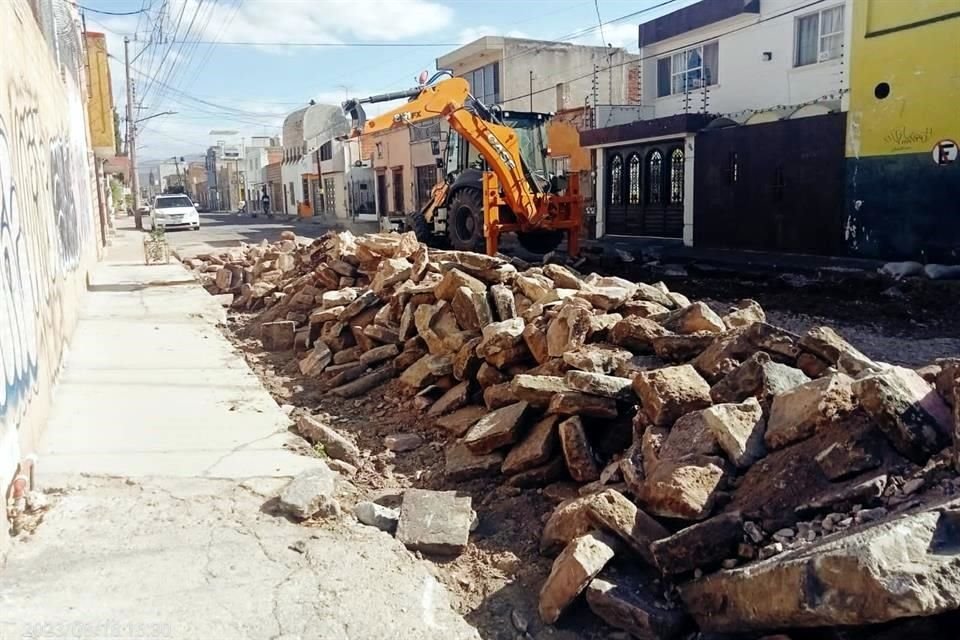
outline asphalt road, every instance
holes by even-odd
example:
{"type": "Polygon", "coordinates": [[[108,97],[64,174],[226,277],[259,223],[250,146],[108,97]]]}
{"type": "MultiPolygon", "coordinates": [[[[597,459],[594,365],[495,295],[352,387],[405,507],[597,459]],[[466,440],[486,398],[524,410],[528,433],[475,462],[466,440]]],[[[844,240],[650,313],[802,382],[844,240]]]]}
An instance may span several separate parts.
{"type": "Polygon", "coordinates": [[[349,228],[357,233],[376,230],[376,223],[361,223],[357,225],[345,220],[337,220],[332,225],[327,221],[320,219],[297,220],[285,217],[265,218],[262,215],[254,219],[249,214],[223,213],[200,213],[201,223],[200,231],[169,229],[166,234],[167,241],[180,257],[190,257],[205,253],[218,253],[241,242],[254,244],[266,240],[271,242],[279,239],[281,232],[292,229],[298,236],[309,238],[318,237],[330,228],[349,228]]]}

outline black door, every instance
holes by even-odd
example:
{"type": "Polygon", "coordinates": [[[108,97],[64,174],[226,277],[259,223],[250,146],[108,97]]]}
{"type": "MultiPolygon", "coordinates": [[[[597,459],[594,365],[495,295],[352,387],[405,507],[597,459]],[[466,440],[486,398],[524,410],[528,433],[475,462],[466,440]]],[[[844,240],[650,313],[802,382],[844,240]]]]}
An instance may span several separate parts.
{"type": "Polygon", "coordinates": [[[376,177],[377,183],[377,214],[380,216],[385,216],[387,209],[387,185],[386,174],[383,172],[379,172],[376,177]]]}
{"type": "Polygon", "coordinates": [[[842,112],[818,116],[706,130],[698,133],[695,165],[694,246],[835,255],[844,251],[845,216],[844,212],[846,116],[842,112]]]}
{"type": "Polygon", "coordinates": [[[683,139],[647,144],[612,148],[606,151],[606,192],[605,196],[606,233],[614,235],[647,236],[670,238],[682,238],[683,229],[684,179],[684,157],[683,139]]]}

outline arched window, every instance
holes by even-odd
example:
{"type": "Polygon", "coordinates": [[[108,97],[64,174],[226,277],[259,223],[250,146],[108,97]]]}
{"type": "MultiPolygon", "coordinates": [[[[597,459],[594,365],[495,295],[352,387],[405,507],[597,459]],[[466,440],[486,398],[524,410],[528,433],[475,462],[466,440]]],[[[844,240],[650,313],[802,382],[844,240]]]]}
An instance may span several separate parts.
{"type": "Polygon", "coordinates": [[[648,155],[647,166],[646,198],[648,204],[659,204],[663,201],[662,194],[663,172],[662,170],[663,158],[662,154],[659,150],[655,149],[648,155]]]}
{"type": "Polygon", "coordinates": [[[682,147],[675,147],[670,154],[670,204],[679,204],[683,202],[684,180],[684,153],[682,147]]]}
{"type": "Polygon", "coordinates": [[[620,154],[615,154],[611,157],[609,174],[610,182],[610,204],[615,205],[619,205],[623,203],[622,190],[622,159],[620,154]]]}
{"type": "Polygon", "coordinates": [[[638,154],[634,153],[629,156],[628,165],[628,203],[632,205],[641,204],[641,167],[642,161],[638,154]]]}

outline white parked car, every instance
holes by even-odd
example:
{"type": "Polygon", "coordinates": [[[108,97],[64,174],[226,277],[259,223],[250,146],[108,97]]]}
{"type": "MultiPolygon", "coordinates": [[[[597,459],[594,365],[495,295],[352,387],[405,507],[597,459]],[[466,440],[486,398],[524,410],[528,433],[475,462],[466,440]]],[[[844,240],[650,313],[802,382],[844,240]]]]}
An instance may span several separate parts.
{"type": "Polygon", "coordinates": [[[151,224],[156,228],[164,229],[176,227],[188,227],[199,231],[200,224],[198,211],[189,197],[181,194],[156,195],[151,211],[151,224]]]}

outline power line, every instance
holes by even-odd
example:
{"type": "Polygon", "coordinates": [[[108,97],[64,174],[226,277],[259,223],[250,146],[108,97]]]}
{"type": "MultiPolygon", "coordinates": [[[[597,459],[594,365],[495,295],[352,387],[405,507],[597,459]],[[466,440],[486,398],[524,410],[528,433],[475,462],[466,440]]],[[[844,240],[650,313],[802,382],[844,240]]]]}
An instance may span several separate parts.
{"type": "MultiPolygon", "coordinates": [[[[184,86],[185,89],[190,89],[199,77],[203,69],[208,63],[214,49],[214,45],[209,45],[203,55],[204,56],[199,65],[184,86]]],[[[223,24],[215,39],[219,39],[221,34],[226,32],[238,13],[243,0],[237,0],[230,15],[223,24]]],[[[202,30],[205,31],[211,20],[215,12],[215,4],[211,3],[211,7],[202,30]]]]}
{"type": "Polygon", "coordinates": [[[93,13],[112,16],[130,16],[144,13],[144,9],[142,7],[140,10],[123,12],[105,11],[87,7],[75,2],[71,2],[76,8],[93,13]]]}
{"type": "MultiPolygon", "coordinates": [[[[174,68],[178,66],[185,70],[189,67],[190,58],[195,47],[188,49],[189,53],[183,57],[184,46],[181,44],[176,53],[174,61],[168,68],[166,75],[162,78],[164,86],[169,81],[173,73],[174,68]],[[181,65],[181,56],[183,56],[181,65]]],[[[199,0],[189,24],[185,35],[189,36],[193,28],[205,0],[199,0]]],[[[157,98],[157,108],[162,104],[166,93],[162,87],[157,98]]]]}
{"type": "Polygon", "coordinates": [[[184,40],[180,41],[172,41],[173,43],[224,46],[256,46],[260,47],[269,46],[314,47],[341,47],[374,48],[380,47],[391,48],[436,47],[442,47],[461,46],[460,43],[424,43],[418,42],[414,43],[396,42],[339,42],[335,41],[325,42],[300,42],[278,41],[237,41],[199,40],[189,41],[184,40]]]}
{"type": "Polygon", "coordinates": [[[608,44],[607,43],[603,30],[603,24],[599,8],[599,0],[594,0],[594,4],[596,12],[601,38],[604,44],[608,44]]]}
{"type": "Polygon", "coordinates": [[[163,70],[163,66],[174,46],[176,37],[182,22],[187,3],[183,2],[181,6],[171,40],[169,40],[169,46],[161,59],[156,72],[153,77],[149,80],[147,85],[142,94],[141,100],[145,100],[155,81],[163,70]]]}
{"type": "MultiPolygon", "coordinates": [[[[564,80],[565,84],[590,77],[596,72],[604,71],[631,64],[639,63],[647,60],[660,58],[670,54],[686,50],[701,44],[713,42],[726,35],[732,34],[777,18],[804,10],[827,1],[828,0],[814,0],[806,4],[801,5],[777,14],[771,15],[753,22],[717,34],[664,51],[598,68],[588,73],[564,80]]],[[[555,90],[554,85],[545,88],[504,99],[500,102],[504,103],[529,97],[543,92],[555,90]]]]}

